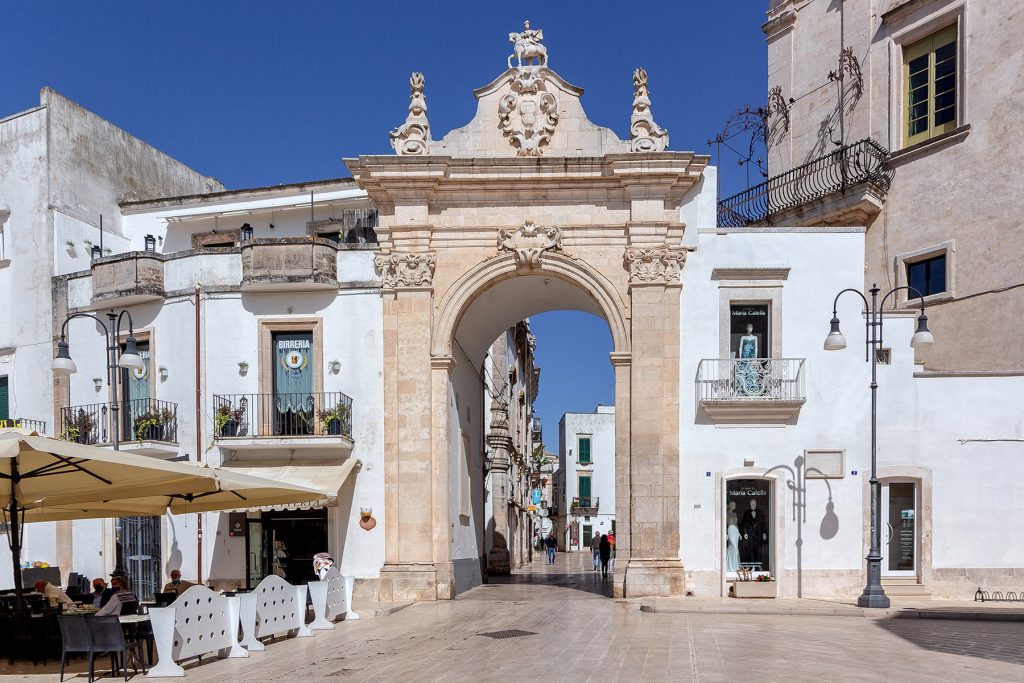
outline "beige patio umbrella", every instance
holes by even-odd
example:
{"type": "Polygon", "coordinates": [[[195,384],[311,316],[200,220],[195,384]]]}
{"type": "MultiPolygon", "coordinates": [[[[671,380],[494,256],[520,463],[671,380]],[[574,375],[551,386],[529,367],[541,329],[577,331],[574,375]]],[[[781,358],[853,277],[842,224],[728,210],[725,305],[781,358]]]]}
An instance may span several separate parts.
{"type": "Polygon", "coordinates": [[[322,497],[322,492],[184,462],[172,462],[49,438],[23,429],[0,430],[0,504],[9,527],[8,536],[14,570],[15,589],[20,605],[22,592],[20,565],[21,535],[19,528],[25,521],[47,521],[128,515],[162,515],[168,508],[173,512],[200,512],[252,505],[311,502],[322,497]]]}

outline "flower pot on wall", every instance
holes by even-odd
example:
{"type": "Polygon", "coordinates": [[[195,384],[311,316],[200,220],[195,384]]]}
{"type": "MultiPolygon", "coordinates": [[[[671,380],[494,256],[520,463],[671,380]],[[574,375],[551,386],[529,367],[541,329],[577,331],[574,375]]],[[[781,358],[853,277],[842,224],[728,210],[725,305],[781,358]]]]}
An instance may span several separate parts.
{"type": "Polygon", "coordinates": [[[740,598],[777,598],[777,581],[736,581],[733,585],[733,597],[740,598]]]}
{"type": "Polygon", "coordinates": [[[327,423],[327,435],[342,435],[342,425],[340,420],[333,420],[327,423]]]}
{"type": "Polygon", "coordinates": [[[231,419],[225,423],[221,429],[221,436],[230,437],[237,436],[239,424],[237,420],[231,419]]]}

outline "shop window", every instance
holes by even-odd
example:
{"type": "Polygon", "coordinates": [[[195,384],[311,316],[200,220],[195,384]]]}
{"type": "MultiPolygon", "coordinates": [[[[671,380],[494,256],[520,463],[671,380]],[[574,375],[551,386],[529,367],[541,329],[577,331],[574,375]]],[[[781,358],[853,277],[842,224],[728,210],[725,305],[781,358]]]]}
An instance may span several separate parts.
{"type": "Polygon", "coordinates": [[[771,356],[769,314],[769,304],[730,304],[730,358],[767,358],[771,356]]]}
{"type": "Polygon", "coordinates": [[[588,436],[584,437],[578,437],[578,460],[579,464],[589,464],[592,462],[591,449],[591,437],[588,436]]]}
{"type": "Polygon", "coordinates": [[[957,124],[957,28],[955,24],[904,48],[904,101],[905,145],[911,145],[953,130],[957,124]]]}
{"type": "Polygon", "coordinates": [[[947,264],[946,253],[906,264],[907,274],[907,284],[916,291],[907,292],[907,300],[912,301],[918,294],[925,296],[947,292],[946,274],[947,270],[947,264]]]}
{"type": "Polygon", "coordinates": [[[772,503],[770,481],[765,479],[736,479],[726,481],[725,537],[726,541],[726,572],[734,573],[741,568],[757,572],[772,572],[771,543],[771,523],[772,503]]]}

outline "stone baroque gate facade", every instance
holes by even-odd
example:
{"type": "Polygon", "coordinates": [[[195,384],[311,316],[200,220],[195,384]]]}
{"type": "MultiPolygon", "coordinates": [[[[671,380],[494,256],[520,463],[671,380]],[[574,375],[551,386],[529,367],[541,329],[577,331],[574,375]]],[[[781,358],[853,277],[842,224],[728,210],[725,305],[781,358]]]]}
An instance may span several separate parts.
{"type": "MultiPolygon", "coordinates": [[[[582,92],[549,69],[540,31],[527,29],[509,36],[516,48],[508,69],[490,84],[475,91],[479,109],[473,121],[436,142],[430,138],[423,74],[413,74],[408,122],[391,133],[396,155],[345,159],[348,167],[379,208],[381,255],[376,259],[384,300],[384,434],[386,491],[385,560],[378,589],[382,600],[453,598],[456,592],[451,547],[449,444],[452,415],[448,398],[454,366],[453,341],[472,304],[497,285],[512,286],[529,275],[557,280],[577,290],[586,303],[565,305],[601,315],[609,324],[614,346],[616,441],[617,596],[676,595],[684,591],[679,528],[679,399],[680,271],[686,260],[680,208],[691,199],[709,158],[687,152],[665,152],[669,136],[652,120],[646,71],[636,70],[630,140],[620,140],[611,130],[591,124],[579,103],[582,92]]],[[[523,300],[518,304],[526,315],[542,312],[523,300]]]]}

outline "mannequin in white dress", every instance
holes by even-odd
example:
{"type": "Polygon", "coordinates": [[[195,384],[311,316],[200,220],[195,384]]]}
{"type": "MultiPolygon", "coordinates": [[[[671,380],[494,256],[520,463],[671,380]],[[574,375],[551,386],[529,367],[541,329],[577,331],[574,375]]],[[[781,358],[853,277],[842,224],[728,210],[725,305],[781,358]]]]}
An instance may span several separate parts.
{"type": "MultiPolygon", "coordinates": [[[[740,534],[737,523],[738,522],[737,515],[734,510],[730,510],[727,516],[726,551],[726,570],[733,573],[739,569],[739,554],[738,545],[740,534]]],[[[729,503],[734,507],[736,503],[729,503]]]]}

